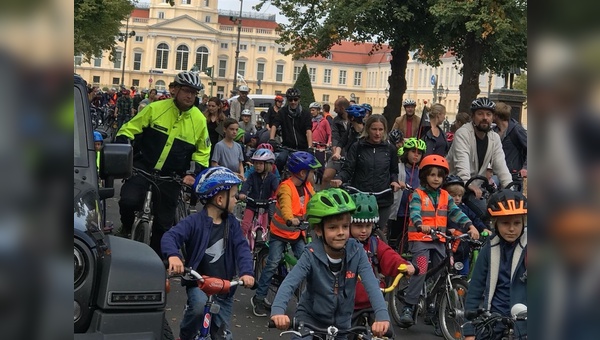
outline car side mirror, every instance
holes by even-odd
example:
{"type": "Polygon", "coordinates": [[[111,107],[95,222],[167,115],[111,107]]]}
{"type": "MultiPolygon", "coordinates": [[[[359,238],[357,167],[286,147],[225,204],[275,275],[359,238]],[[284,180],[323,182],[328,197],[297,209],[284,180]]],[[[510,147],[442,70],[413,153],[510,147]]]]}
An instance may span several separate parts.
{"type": "Polygon", "coordinates": [[[132,146],[127,144],[112,143],[104,145],[100,152],[100,178],[107,179],[110,177],[115,178],[127,178],[131,177],[133,169],[133,151],[132,146]]]}

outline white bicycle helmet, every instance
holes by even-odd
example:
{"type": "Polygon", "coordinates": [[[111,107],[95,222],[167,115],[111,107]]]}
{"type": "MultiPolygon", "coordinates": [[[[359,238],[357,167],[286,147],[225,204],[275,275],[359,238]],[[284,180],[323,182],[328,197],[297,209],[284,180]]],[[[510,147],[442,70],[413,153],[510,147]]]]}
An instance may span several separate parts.
{"type": "Polygon", "coordinates": [[[241,92],[249,92],[249,87],[245,85],[241,85],[240,87],[239,85],[238,91],[241,92]]]}
{"type": "Polygon", "coordinates": [[[314,102],[309,105],[309,109],[315,108],[319,110],[321,110],[321,104],[317,102],[314,102]]]}
{"type": "Polygon", "coordinates": [[[175,76],[174,82],[179,85],[184,86],[188,86],[200,91],[204,89],[204,87],[201,82],[200,79],[196,73],[184,71],[179,73],[175,76]]]}
{"type": "Polygon", "coordinates": [[[250,110],[249,109],[245,109],[241,112],[241,116],[252,116],[252,114],[250,110]]]}
{"type": "Polygon", "coordinates": [[[404,107],[409,106],[416,106],[416,102],[412,99],[408,98],[403,101],[403,105],[404,107]]]}
{"type": "Polygon", "coordinates": [[[257,149],[251,158],[252,161],[264,161],[270,163],[274,163],[275,161],[275,156],[273,152],[267,149],[257,149]]]}
{"type": "Polygon", "coordinates": [[[495,112],[496,104],[492,101],[486,97],[482,97],[474,100],[471,105],[471,112],[474,112],[479,109],[486,109],[495,112]]]}

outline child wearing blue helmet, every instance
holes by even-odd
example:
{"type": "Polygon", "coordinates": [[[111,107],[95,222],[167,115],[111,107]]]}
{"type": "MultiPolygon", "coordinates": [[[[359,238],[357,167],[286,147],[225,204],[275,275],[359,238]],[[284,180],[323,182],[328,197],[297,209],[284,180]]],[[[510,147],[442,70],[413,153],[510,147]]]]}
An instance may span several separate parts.
{"type": "MultiPolygon", "coordinates": [[[[184,269],[180,249],[185,243],[187,251],[185,257],[185,264],[203,275],[230,280],[239,275],[245,287],[252,287],[254,283],[252,258],[248,244],[242,233],[239,222],[232,213],[237,200],[238,186],[241,182],[237,175],[226,167],[213,167],[200,172],[194,184],[194,189],[204,206],[203,210],[184,219],[164,234],[161,241],[162,256],[168,259],[170,273],[182,273],[184,269]]],[[[182,285],[186,287],[187,299],[185,313],[180,325],[180,340],[193,339],[202,325],[203,311],[208,296],[199,289],[195,281],[182,280],[182,285]]],[[[213,316],[211,327],[212,339],[231,338],[230,323],[232,312],[234,289],[227,295],[214,295],[214,300],[220,307],[220,312],[213,316]]]]}

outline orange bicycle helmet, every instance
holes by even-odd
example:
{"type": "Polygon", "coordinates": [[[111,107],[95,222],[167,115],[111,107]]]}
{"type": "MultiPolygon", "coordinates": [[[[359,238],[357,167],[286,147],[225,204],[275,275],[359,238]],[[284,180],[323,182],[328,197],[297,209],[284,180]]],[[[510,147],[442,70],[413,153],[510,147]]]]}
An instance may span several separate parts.
{"type": "Polygon", "coordinates": [[[419,170],[423,170],[426,166],[436,166],[441,167],[445,169],[448,174],[449,170],[450,172],[449,167],[447,160],[443,157],[438,155],[433,154],[427,156],[422,159],[419,165],[419,170]]]}
{"type": "Polygon", "coordinates": [[[490,198],[487,206],[489,215],[493,217],[519,215],[527,214],[527,198],[521,193],[507,189],[503,189],[492,195],[490,198]]]}
{"type": "Polygon", "coordinates": [[[284,98],[280,95],[279,95],[275,96],[275,97],[274,101],[278,101],[283,102],[284,98]]]}

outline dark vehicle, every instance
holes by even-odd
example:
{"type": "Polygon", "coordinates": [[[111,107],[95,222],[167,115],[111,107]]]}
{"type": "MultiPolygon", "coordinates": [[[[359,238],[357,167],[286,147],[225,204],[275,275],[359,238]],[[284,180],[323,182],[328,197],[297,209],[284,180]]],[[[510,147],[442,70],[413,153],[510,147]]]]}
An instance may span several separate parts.
{"type": "Polygon", "coordinates": [[[162,261],[150,247],[141,243],[104,234],[103,230],[105,218],[101,208],[105,199],[114,196],[114,189],[110,184],[116,178],[125,178],[131,175],[133,154],[131,146],[123,144],[106,144],[101,152],[99,169],[97,169],[92,130],[92,123],[85,81],[75,74],[74,81],[74,282],[74,339],[172,339],[172,334],[165,318],[166,292],[165,290],[166,272],[162,261]],[[100,177],[105,183],[101,186],[100,177]]]}

